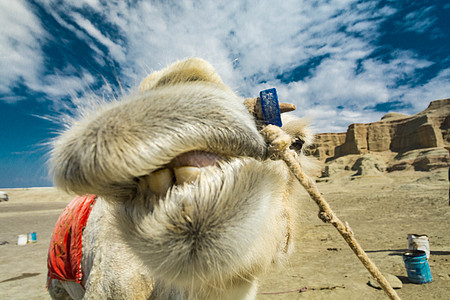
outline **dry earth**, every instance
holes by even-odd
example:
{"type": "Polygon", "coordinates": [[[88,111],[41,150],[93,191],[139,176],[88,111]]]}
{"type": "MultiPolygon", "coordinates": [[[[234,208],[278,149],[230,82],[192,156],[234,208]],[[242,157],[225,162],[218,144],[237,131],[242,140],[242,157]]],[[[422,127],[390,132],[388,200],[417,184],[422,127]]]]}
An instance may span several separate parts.
{"type": "MultiPolygon", "coordinates": [[[[402,299],[450,299],[450,224],[449,187],[447,170],[441,169],[431,172],[400,171],[375,176],[353,177],[341,174],[325,182],[319,183],[319,188],[338,216],[344,221],[348,221],[361,245],[382,272],[396,275],[404,284],[397,292],[402,299]],[[402,256],[407,246],[407,233],[428,234],[431,249],[430,266],[434,282],[427,284],[413,284],[408,282],[402,256]]],[[[259,294],[257,299],[387,299],[383,292],[367,285],[369,274],[333,227],[320,221],[317,217],[317,206],[304,193],[299,196],[303,204],[298,216],[301,233],[296,242],[296,249],[285,267],[274,270],[261,281],[260,292],[282,292],[308,287],[307,291],[271,295],[259,294]]],[[[0,240],[9,242],[0,246],[0,299],[50,299],[45,289],[46,273],[46,254],[53,226],[59,214],[73,197],[49,188],[45,189],[20,189],[8,190],[11,201],[0,203],[0,240]],[[16,245],[17,235],[35,231],[38,235],[38,243],[21,246],[16,245]]]]}

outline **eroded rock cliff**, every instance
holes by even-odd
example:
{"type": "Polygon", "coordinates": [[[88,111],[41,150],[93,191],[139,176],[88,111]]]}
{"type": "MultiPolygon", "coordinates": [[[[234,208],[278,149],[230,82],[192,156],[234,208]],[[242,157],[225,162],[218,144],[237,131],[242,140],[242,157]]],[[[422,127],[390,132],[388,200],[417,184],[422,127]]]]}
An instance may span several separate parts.
{"type": "Polygon", "coordinates": [[[383,172],[389,172],[411,168],[418,171],[427,171],[432,169],[448,167],[450,143],[450,98],[431,102],[427,109],[413,116],[395,113],[388,113],[380,121],[366,124],[351,124],[346,133],[322,133],[317,135],[314,146],[310,149],[310,153],[326,164],[321,177],[330,176],[338,170],[330,170],[336,168],[356,172],[354,176],[383,172]]]}

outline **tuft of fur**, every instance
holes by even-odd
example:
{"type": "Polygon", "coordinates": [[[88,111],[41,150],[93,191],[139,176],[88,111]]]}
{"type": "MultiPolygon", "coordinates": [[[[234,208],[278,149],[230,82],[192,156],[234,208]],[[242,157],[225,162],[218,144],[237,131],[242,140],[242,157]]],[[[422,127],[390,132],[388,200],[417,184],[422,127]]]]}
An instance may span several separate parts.
{"type": "MultiPolygon", "coordinates": [[[[296,211],[295,190],[296,182],[283,162],[270,160],[267,156],[267,147],[243,101],[225,85],[209,63],[195,58],[181,61],[150,75],[142,82],[139,93],[119,101],[104,104],[95,111],[83,113],[54,143],[51,162],[55,183],[60,188],[80,194],[95,194],[99,196],[83,233],[82,266],[85,286],[84,299],[254,299],[257,288],[257,278],[274,264],[284,260],[292,246],[292,237],[295,233],[294,218],[296,211]],[[192,151],[213,154],[221,159],[215,164],[202,167],[199,177],[193,182],[171,186],[165,195],[153,195],[145,181],[150,174],[168,166],[178,157],[192,151]]],[[[302,157],[302,146],[311,143],[311,134],[303,121],[291,119],[283,127],[294,140],[302,140],[298,155],[302,157]]],[[[63,286],[74,299],[80,297],[66,287],[77,283],[64,282],[63,286]]],[[[52,297],[58,299],[52,287],[60,288],[60,284],[54,283],[49,286],[52,297]]]]}

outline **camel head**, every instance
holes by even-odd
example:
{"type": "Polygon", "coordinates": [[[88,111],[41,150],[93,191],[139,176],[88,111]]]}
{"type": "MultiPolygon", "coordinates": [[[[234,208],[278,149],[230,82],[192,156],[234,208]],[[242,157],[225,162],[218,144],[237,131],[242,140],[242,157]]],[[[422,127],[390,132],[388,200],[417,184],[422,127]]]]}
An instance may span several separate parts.
{"type": "MultiPolygon", "coordinates": [[[[139,92],[124,99],[96,105],[94,109],[84,111],[54,143],[51,161],[55,183],[60,188],[80,194],[95,194],[111,205],[110,211],[130,246],[159,280],[175,285],[193,288],[202,284],[226,286],[226,282],[252,278],[288,252],[293,219],[292,177],[283,162],[269,159],[266,143],[259,132],[254,116],[244,104],[244,99],[237,96],[225,85],[210,64],[200,59],[188,59],[151,74],[141,82],[139,92]]],[[[288,119],[283,128],[298,141],[299,152],[312,138],[304,123],[294,119],[288,119]]]]}

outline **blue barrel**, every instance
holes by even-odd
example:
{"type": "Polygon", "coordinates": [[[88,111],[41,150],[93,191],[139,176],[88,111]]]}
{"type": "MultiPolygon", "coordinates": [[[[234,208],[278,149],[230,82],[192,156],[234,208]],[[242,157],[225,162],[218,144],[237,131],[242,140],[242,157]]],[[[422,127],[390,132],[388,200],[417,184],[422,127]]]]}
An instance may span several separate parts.
{"type": "Polygon", "coordinates": [[[28,235],[27,240],[28,238],[28,243],[36,243],[37,241],[37,233],[35,232],[31,232],[33,233],[28,233],[28,235]]]}
{"type": "Polygon", "coordinates": [[[432,281],[431,271],[428,262],[426,258],[426,252],[421,250],[409,250],[403,254],[403,258],[407,271],[408,278],[410,282],[417,283],[428,283],[432,281]]]}

